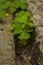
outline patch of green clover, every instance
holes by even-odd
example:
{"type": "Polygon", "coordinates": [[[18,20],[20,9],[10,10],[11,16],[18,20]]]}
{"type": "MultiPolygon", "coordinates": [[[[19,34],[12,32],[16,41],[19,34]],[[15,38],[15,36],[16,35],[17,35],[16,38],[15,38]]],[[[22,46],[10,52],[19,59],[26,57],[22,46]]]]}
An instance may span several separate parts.
{"type": "Polygon", "coordinates": [[[15,12],[17,8],[21,7],[19,8],[24,9],[26,9],[26,4],[27,6],[26,1],[27,0],[0,0],[0,18],[3,18],[5,16],[6,12],[10,12],[12,15],[14,11],[15,12]]]}
{"type": "Polygon", "coordinates": [[[14,12],[15,12],[14,18],[13,18],[13,24],[9,28],[10,31],[12,31],[14,35],[17,35],[18,37],[22,41],[20,42],[22,45],[25,45],[26,43],[25,41],[28,39],[30,39],[31,35],[30,33],[34,30],[34,24],[32,20],[32,16],[31,13],[29,11],[27,11],[27,3],[26,3],[26,0],[0,0],[0,18],[3,18],[7,12],[8,13],[8,12],[11,13],[13,16],[14,12]],[[18,11],[18,9],[20,10],[18,11]],[[17,9],[17,12],[16,12],[17,9]],[[20,9],[19,8],[20,8],[20,9]]]}
{"type": "Polygon", "coordinates": [[[20,40],[23,40],[23,39],[25,40],[30,38],[30,32],[32,32],[34,27],[34,25],[32,21],[32,16],[31,16],[31,13],[27,11],[24,11],[24,10],[17,13],[16,13],[13,24],[10,26],[10,29],[14,33],[14,35],[18,35],[18,37],[20,40]],[[19,35],[18,34],[19,34],[19,35]]]}

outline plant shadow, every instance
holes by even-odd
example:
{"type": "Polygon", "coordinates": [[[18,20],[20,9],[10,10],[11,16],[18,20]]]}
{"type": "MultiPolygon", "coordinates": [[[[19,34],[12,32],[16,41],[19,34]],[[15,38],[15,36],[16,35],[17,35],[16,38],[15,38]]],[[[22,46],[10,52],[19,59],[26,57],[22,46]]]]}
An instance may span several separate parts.
{"type": "MultiPolygon", "coordinates": [[[[34,65],[34,62],[36,65],[40,65],[38,64],[38,58],[40,58],[41,57],[40,54],[42,53],[40,52],[39,45],[40,45],[40,42],[35,43],[35,41],[36,41],[37,33],[36,30],[34,29],[34,31],[31,33],[31,36],[29,40],[27,40],[27,44],[25,46],[22,46],[18,44],[18,38],[17,37],[14,37],[14,40],[15,40],[15,52],[16,52],[16,61],[18,61],[17,64],[20,63],[20,64],[24,62],[24,64],[27,62],[27,63],[29,62],[34,65]],[[31,57],[31,59],[30,60],[28,60],[28,57],[31,57]],[[26,59],[27,61],[25,62],[25,60],[24,57],[26,57],[26,59]],[[18,60],[19,60],[19,61],[18,60]]],[[[27,65],[27,64],[26,65],[27,65]]]]}
{"type": "Polygon", "coordinates": [[[35,41],[36,35],[37,35],[35,29],[34,30],[31,34],[31,35],[30,39],[27,40],[27,44],[24,46],[22,46],[18,44],[18,40],[17,36],[14,36],[15,46],[15,50],[17,57],[21,57],[23,53],[24,56],[25,54],[29,56],[31,54],[31,50],[33,45],[35,41]]]}

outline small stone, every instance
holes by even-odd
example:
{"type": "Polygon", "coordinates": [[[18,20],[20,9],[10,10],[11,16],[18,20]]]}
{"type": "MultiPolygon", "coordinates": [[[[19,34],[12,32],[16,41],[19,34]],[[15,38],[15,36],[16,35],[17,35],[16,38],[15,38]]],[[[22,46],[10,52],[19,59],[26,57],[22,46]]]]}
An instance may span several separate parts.
{"type": "Polygon", "coordinates": [[[29,61],[31,58],[32,57],[28,57],[29,61]]]}
{"type": "Polygon", "coordinates": [[[39,47],[41,52],[43,53],[43,43],[41,43],[39,47]]]}

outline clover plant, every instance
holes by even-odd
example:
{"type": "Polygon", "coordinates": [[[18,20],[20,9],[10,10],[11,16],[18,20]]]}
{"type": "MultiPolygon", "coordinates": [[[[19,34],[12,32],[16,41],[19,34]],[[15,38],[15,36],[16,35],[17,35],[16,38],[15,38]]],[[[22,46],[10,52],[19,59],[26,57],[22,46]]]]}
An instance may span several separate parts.
{"type": "Polygon", "coordinates": [[[3,18],[5,16],[6,13],[10,13],[11,15],[14,15],[14,17],[13,17],[13,24],[9,27],[9,30],[13,32],[14,35],[17,35],[20,40],[20,42],[19,43],[21,43],[23,45],[27,44],[25,43],[27,39],[30,39],[31,36],[30,34],[33,31],[34,28],[34,24],[32,20],[32,16],[31,13],[29,11],[27,11],[27,3],[26,3],[26,0],[0,0],[0,18],[3,18]],[[19,9],[19,8],[21,8],[19,9]],[[19,10],[19,11],[18,11],[19,10]],[[15,14],[14,14],[15,13],[15,14]]]}
{"type": "Polygon", "coordinates": [[[19,8],[24,9],[26,9],[26,4],[27,6],[26,1],[27,0],[0,0],[0,18],[3,18],[4,17],[7,12],[8,14],[8,12],[13,14],[13,12],[15,12],[17,8],[21,7],[19,8]]]}

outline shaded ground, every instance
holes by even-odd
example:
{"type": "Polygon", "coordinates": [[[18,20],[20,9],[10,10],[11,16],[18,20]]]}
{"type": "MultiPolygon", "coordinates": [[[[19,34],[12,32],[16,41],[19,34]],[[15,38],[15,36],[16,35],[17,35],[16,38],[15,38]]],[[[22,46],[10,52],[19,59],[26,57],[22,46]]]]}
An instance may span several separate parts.
{"type": "Polygon", "coordinates": [[[22,47],[17,44],[16,45],[16,57],[17,65],[30,65],[30,61],[32,57],[32,47],[35,40],[35,36],[32,36],[25,47],[22,47]],[[33,37],[34,37],[34,38],[33,39],[33,37]]]}

